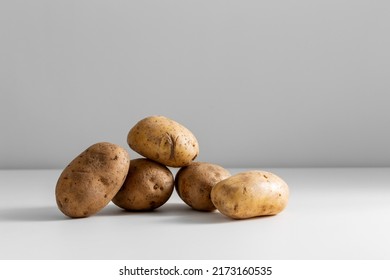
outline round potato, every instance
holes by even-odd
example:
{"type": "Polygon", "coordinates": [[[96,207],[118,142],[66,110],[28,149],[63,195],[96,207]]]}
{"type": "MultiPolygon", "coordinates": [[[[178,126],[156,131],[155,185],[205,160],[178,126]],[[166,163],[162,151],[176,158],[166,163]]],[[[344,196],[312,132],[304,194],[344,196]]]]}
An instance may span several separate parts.
{"type": "Polygon", "coordinates": [[[87,217],[96,213],[108,204],[121,187],[126,177],[129,168],[130,160],[128,152],[123,148],[117,145],[106,142],[93,144],[73,160],[62,172],[57,182],[55,191],[56,201],[59,209],[66,215],[73,218],[87,217]]]}
{"type": "Polygon", "coordinates": [[[267,215],[274,215],[279,213],[286,207],[289,196],[289,190],[288,186],[281,178],[274,174],[269,172],[257,170],[239,173],[217,183],[211,192],[211,200],[216,207],[222,214],[235,219],[243,219],[267,215]]]}
{"type": "Polygon", "coordinates": [[[199,147],[198,142],[193,133],[180,124],[170,119],[163,116],[150,116],[139,121],[128,133],[127,141],[131,149],[145,157],[153,160],[170,167],[180,167],[189,165],[197,156],[199,152],[199,147]]]}
{"type": "Polygon", "coordinates": [[[126,210],[135,211],[146,211],[155,209],[163,205],[170,197],[173,191],[174,185],[174,178],[170,170],[165,166],[151,160],[141,158],[137,159],[131,160],[129,171],[126,179],[122,187],[112,200],[114,204],[126,210]]]}
{"type": "Polygon", "coordinates": [[[179,196],[184,202],[195,210],[204,211],[211,211],[216,209],[211,200],[210,195],[212,188],[220,181],[229,177],[231,173],[219,165],[203,162],[192,162],[189,166],[183,167],[177,172],[175,179],[175,188],[179,196]]]}

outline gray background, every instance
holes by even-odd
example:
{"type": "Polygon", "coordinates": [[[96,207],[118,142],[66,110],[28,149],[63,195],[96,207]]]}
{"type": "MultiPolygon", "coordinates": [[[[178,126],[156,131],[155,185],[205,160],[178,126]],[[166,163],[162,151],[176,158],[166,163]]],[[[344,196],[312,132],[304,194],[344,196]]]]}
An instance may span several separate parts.
{"type": "Polygon", "coordinates": [[[224,1],[105,1],[1,0],[0,9],[0,168],[61,168],[88,146],[98,141],[109,141],[125,146],[127,131],[139,120],[147,115],[161,114],[177,120],[194,132],[200,143],[200,160],[214,162],[230,167],[263,166],[301,167],[306,166],[390,166],[390,113],[388,109],[390,98],[390,1],[224,1]]]}

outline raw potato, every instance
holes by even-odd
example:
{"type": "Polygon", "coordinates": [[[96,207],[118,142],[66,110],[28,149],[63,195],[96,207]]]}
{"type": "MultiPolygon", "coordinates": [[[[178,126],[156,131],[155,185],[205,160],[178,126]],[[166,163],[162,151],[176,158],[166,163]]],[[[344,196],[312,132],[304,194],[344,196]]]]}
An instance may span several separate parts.
{"type": "Polygon", "coordinates": [[[176,175],[175,180],[175,187],[179,196],[184,202],[195,210],[206,211],[211,211],[216,209],[210,198],[211,189],[220,181],[227,178],[231,175],[229,171],[218,165],[204,162],[194,162],[186,167],[181,168],[176,175]]]}
{"type": "Polygon", "coordinates": [[[226,216],[236,219],[243,219],[267,215],[275,215],[282,211],[287,205],[289,194],[289,189],[287,184],[279,177],[272,173],[264,171],[249,171],[236,174],[216,184],[211,193],[211,200],[219,211],[226,216]]]}
{"type": "Polygon", "coordinates": [[[199,152],[199,147],[198,142],[193,133],[180,124],[170,119],[163,116],[150,116],[139,121],[128,133],[127,142],[132,149],[143,156],[158,162],[164,165],[172,167],[177,167],[188,166],[197,156],[199,152]]]}
{"type": "Polygon", "coordinates": [[[170,197],[173,191],[174,185],[174,178],[171,172],[167,167],[163,165],[148,159],[136,159],[131,160],[130,167],[127,177],[121,189],[112,200],[114,204],[126,210],[141,211],[153,210],[163,205],[170,197]]]}
{"type": "Polygon", "coordinates": [[[108,204],[119,190],[125,179],[129,168],[130,160],[129,155],[125,149],[117,145],[106,142],[101,142],[91,146],[74,159],[63,171],[57,182],[55,193],[58,207],[65,215],[74,218],[86,217],[96,213],[108,204]]]}

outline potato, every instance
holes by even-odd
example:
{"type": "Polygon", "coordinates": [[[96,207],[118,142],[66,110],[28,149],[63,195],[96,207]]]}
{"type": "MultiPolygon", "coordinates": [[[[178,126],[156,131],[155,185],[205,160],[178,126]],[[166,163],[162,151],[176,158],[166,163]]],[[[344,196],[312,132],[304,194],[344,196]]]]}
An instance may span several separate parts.
{"type": "Polygon", "coordinates": [[[153,160],[170,167],[180,167],[189,165],[197,156],[199,152],[199,147],[198,142],[194,135],[186,128],[180,124],[170,119],[163,116],[150,116],[139,121],[128,133],[127,141],[131,149],[145,157],[153,160]]]}
{"type": "Polygon", "coordinates": [[[153,210],[163,205],[170,197],[173,191],[174,185],[174,178],[171,172],[167,167],[163,165],[148,159],[139,159],[131,160],[130,167],[127,177],[122,187],[112,200],[114,204],[126,210],[142,211],[153,210]]]}
{"type": "Polygon", "coordinates": [[[74,159],[63,171],[58,179],[55,191],[56,201],[59,209],[66,215],[73,218],[86,217],[96,213],[108,204],[121,187],[126,177],[129,168],[130,160],[128,152],[123,148],[117,145],[106,142],[101,142],[91,146],[74,159]]]}
{"type": "Polygon", "coordinates": [[[289,194],[289,189],[287,184],[278,176],[269,172],[256,170],[239,173],[217,183],[211,192],[211,200],[216,207],[222,214],[235,219],[243,219],[267,215],[275,215],[282,211],[287,205],[289,194]]]}
{"type": "Polygon", "coordinates": [[[175,188],[179,196],[184,202],[195,210],[206,211],[211,211],[216,209],[210,198],[211,189],[220,181],[229,177],[231,173],[219,165],[203,162],[192,162],[189,166],[183,167],[177,172],[175,179],[175,188]]]}

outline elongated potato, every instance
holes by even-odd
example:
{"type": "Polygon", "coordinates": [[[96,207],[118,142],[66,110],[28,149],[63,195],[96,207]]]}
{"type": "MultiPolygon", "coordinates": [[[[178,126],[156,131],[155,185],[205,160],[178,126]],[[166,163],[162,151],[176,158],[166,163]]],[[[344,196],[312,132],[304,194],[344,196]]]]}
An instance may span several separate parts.
{"type": "Polygon", "coordinates": [[[175,179],[175,187],[179,196],[184,202],[195,210],[204,211],[211,211],[216,209],[210,198],[211,189],[220,181],[229,177],[231,172],[218,165],[204,162],[192,162],[189,166],[183,167],[177,172],[175,179]]]}
{"type": "Polygon", "coordinates": [[[130,167],[126,180],[120,190],[112,200],[114,204],[126,210],[135,211],[144,211],[153,210],[161,206],[168,201],[173,191],[174,185],[174,177],[168,168],[161,164],[145,158],[131,160],[130,167]]]}
{"type": "Polygon", "coordinates": [[[139,121],[128,133],[127,141],[131,149],[145,157],[153,160],[170,167],[180,167],[189,165],[197,156],[199,152],[199,147],[198,142],[194,135],[186,128],[182,125],[170,119],[163,116],[150,116],[139,121]]]}
{"type": "Polygon", "coordinates": [[[63,171],[57,182],[55,193],[58,207],[65,215],[74,218],[86,217],[95,214],[109,203],[121,187],[126,177],[129,168],[130,160],[129,155],[125,149],[117,145],[106,142],[101,142],[91,146],[74,159],[63,171]]]}
{"type": "Polygon", "coordinates": [[[242,172],[221,181],[215,185],[211,192],[211,200],[216,207],[222,214],[235,219],[243,219],[267,215],[274,215],[279,213],[286,207],[289,196],[289,189],[287,184],[278,176],[270,172],[253,170],[255,171],[242,172]]]}

